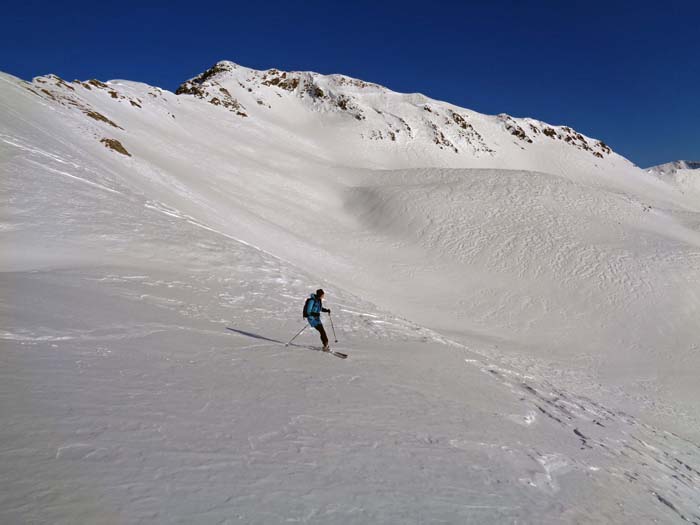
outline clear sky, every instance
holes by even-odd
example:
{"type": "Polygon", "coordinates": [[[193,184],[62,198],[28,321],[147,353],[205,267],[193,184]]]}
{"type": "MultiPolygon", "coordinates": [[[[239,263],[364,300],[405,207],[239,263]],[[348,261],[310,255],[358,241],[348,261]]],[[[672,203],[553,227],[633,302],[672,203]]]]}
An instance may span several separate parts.
{"type": "Polygon", "coordinates": [[[0,14],[0,70],[27,79],[51,72],[67,79],[125,79],[145,82],[174,91],[180,83],[224,59],[257,69],[309,70],[325,73],[341,73],[384,85],[399,92],[418,92],[487,114],[508,113],[515,116],[530,116],[554,124],[566,124],[587,135],[601,139],[642,167],[678,159],[700,160],[700,0],[632,1],[453,1],[292,1],[120,2],[16,1],[5,3],[0,14]]]}

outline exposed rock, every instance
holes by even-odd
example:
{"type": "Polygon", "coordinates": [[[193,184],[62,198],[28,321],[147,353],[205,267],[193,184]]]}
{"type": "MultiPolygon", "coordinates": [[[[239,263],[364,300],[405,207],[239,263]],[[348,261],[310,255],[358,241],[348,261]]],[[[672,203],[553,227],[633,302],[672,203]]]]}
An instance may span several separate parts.
{"type": "Polygon", "coordinates": [[[382,88],[379,85],[372,83],[367,82],[342,75],[332,75],[331,78],[334,83],[338,86],[344,86],[348,85],[362,89],[371,88],[382,88]]]}
{"type": "Polygon", "coordinates": [[[304,92],[308,93],[312,98],[316,99],[320,99],[325,98],[325,94],[323,90],[318,86],[314,84],[309,84],[304,92]]]}
{"type": "Polygon", "coordinates": [[[55,101],[57,100],[55,96],[49,91],[47,89],[43,89],[42,87],[41,92],[42,92],[48,96],[51,99],[55,101]]]}
{"type": "Polygon", "coordinates": [[[296,76],[288,76],[286,72],[281,72],[276,69],[272,69],[265,73],[261,84],[269,87],[271,86],[278,87],[287,91],[293,91],[300,85],[300,79],[296,76]]]}
{"type": "Polygon", "coordinates": [[[96,79],[92,79],[88,81],[88,84],[98,88],[107,89],[108,87],[107,85],[96,79]]]}
{"type": "Polygon", "coordinates": [[[112,121],[103,115],[93,110],[90,110],[86,108],[82,108],[84,113],[95,120],[99,121],[104,122],[116,128],[123,129],[112,121]]]}
{"type": "Polygon", "coordinates": [[[452,118],[457,125],[464,129],[467,129],[468,125],[465,118],[459,114],[453,111],[450,111],[452,118]]]}
{"type": "Polygon", "coordinates": [[[437,126],[435,123],[429,122],[429,124],[433,131],[433,142],[441,148],[448,147],[452,149],[457,153],[459,152],[455,145],[451,142],[437,126]]]}
{"type": "Polygon", "coordinates": [[[238,100],[232,96],[228,90],[219,84],[214,78],[216,75],[232,70],[232,66],[228,63],[220,62],[195,78],[182,84],[175,92],[176,95],[191,95],[207,101],[216,106],[221,106],[242,117],[248,116],[243,105],[238,100]],[[209,91],[210,88],[215,90],[216,95],[209,91]]]}
{"type": "Polygon", "coordinates": [[[227,63],[219,62],[193,79],[182,84],[175,93],[176,95],[185,94],[197,94],[193,92],[195,86],[200,86],[213,77],[217,75],[232,70],[231,66],[227,63]]]}
{"type": "Polygon", "coordinates": [[[606,153],[608,154],[612,153],[612,151],[610,147],[602,141],[598,141],[596,145],[606,153]]]}
{"type": "Polygon", "coordinates": [[[350,113],[355,119],[360,120],[365,120],[365,117],[361,109],[353,102],[352,98],[342,94],[340,95],[331,95],[332,104],[341,110],[350,113]]]}
{"type": "Polygon", "coordinates": [[[102,143],[108,148],[118,152],[124,155],[131,157],[131,155],[118,140],[114,139],[103,138],[99,141],[102,143]]]}
{"type": "Polygon", "coordinates": [[[513,118],[506,114],[498,114],[498,119],[502,121],[506,130],[512,135],[528,143],[533,143],[532,139],[528,136],[522,127],[517,124],[513,118]]]}

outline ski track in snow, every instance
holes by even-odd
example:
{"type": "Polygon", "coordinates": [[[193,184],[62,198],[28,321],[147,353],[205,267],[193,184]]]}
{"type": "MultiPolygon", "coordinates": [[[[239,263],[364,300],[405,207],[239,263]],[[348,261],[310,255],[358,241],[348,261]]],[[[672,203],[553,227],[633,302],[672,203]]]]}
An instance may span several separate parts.
{"type": "Polygon", "coordinates": [[[66,176],[98,188],[102,190],[117,194],[122,194],[116,190],[107,187],[82,178],[68,173],[63,171],[57,170],[33,161],[28,159],[25,161],[34,165],[51,172],[66,176]]]}
{"type": "MultiPolygon", "coordinates": [[[[696,511],[700,501],[697,490],[700,485],[700,445],[687,441],[673,433],[666,432],[639,421],[625,412],[608,408],[585,397],[565,392],[544,381],[533,383],[531,379],[523,381],[519,373],[493,366],[485,366],[480,369],[485,373],[490,374],[530,406],[534,405],[538,412],[530,411],[522,419],[523,424],[530,425],[536,422],[537,417],[546,417],[572,433],[580,442],[580,449],[585,452],[590,449],[592,458],[597,449],[603,458],[615,458],[621,464],[607,469],[614,475],[642,485],[647,492],[663,502],[685,521],[697,524],[700,519],[696,511]]],[[[533,451],[535,459],[542,464],[546,474],[546,483],[554,491],[558,490],[551,472],[572,467],[597,471],[596,459],[572,459],[560,454],[542,455],[533,451]]],[[[532,480],[533,486],[538,486],[537,480],[532,480]]]]}

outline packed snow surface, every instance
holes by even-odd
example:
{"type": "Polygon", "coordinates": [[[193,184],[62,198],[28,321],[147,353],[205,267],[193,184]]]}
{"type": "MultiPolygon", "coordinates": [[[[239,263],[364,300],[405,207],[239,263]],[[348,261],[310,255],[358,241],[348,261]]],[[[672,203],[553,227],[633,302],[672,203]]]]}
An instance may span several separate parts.
{"type": "Polygon", "coordinates": [[[597,140],[535,119],[484,115],[416,94],[402,94],[342,75],[254,70],[223,61],[172,93],[132,81],[66,81],[51,75],[28,82],[0,73],[1,238],[0,515],[1,523],[644,523],[700,523],[700,385],[700,194],[692,167],[644,172],[597,140]],[[300,311],[306,296],[322,286],[333,317],[323,319],[333,347],[350,355],[346,361],[318,351],[318,334],[308,328],[289,347],[284,344],[304,326],[300,311]]]}

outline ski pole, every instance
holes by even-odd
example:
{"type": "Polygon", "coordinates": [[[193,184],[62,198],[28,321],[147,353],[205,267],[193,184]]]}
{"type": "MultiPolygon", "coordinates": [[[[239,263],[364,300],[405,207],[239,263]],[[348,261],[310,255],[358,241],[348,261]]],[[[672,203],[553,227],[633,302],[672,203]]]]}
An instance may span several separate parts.
{"type": "Polygon", "coordinates": [[[285,346],[289,346],[292,342],[295,339],[307,328],[308,324],[305,324],[303,328],[287,343],[286,342],[285,346]]]}
{"type": "Polygon", "coordinates": [[[336,343],[338,342],[334,327],[331,314],[329,312],[329,319],[330,319],[333,332],[334,338],[336,343]]]}

